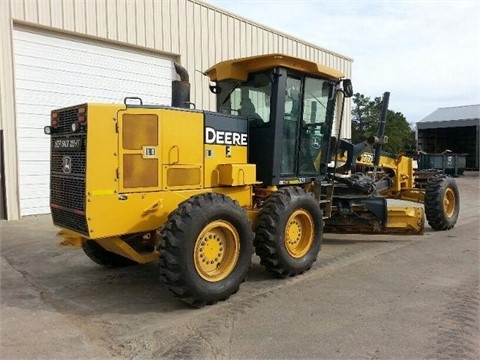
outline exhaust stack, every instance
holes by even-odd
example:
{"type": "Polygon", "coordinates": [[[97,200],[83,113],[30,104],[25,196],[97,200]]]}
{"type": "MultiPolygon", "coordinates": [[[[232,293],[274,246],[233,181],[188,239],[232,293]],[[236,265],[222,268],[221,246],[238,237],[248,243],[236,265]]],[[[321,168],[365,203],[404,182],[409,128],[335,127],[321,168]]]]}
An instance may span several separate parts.
{"type": "Polygon", "coordinates": [[[177,63],[174,63],[175,69],[177,73],[180,77],[180,80],[176,80],[172,81],[172,107],[185,108],[189,108],[191,103],[190,102],[190,89],[189,76],[187,71],[184,67],[177,63]]]}

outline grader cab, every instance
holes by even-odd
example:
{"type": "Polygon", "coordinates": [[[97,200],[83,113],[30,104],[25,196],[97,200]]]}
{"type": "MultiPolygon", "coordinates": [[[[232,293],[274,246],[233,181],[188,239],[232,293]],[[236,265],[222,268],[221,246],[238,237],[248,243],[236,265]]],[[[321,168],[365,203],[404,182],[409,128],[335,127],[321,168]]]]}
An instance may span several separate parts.
{"type": "Polygon", "coordinates": [[[440,212],[444,222],[432,221],[433,228],[444,229],[454,226],[458,213],[458,191],[454,182],[436,180],[429,190],[414,189],[412,170],[403,171],[403,159],[382,163],[378,166],[390,180],[390,189],[377,189],[380,180],[367,174],[339,175],[335,158],[359,156],[358,146],[351,146],[332,132],[335,118],[341,123],[345,99],[352,95],[351,82],[337,71],[316,63],[280,54],[272,54],[220,62],[205,72],[213,84],[210,88],[217,98],[217,112],[190,109],[188,74],[181,66],[175,65],[180,79],[172,83],[172,106],[155,106],[131,103],[133,99],[126,99],[124,104],[83,104],[52,111],[51,124],[44,129],[51,138],[51,210],[54,224],[61,228],[62,244],[80,247],[96,263],[111,267],[158,262],[160,279],[173,294],[192,306],[202,306],[226,299],[237,291],[246,277],[254,249],[265,267],[277,277],[293,276],[307,271],[318,257],[324,230],[380,232],[405,230],[422,231],[424,214],[421,208],[388,208],[385,196],[404,197],[425,203],[427,214],[440,212]]]}

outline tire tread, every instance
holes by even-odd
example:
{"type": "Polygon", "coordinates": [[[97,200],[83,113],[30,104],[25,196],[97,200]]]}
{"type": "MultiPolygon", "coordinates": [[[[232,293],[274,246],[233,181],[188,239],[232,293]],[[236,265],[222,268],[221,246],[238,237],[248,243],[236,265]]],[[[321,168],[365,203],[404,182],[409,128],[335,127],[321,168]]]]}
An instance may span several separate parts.
{"type": "Polygon", "coordinates": [[[425,193],[425,205],[424,203],[426,217],[428,224],[435,230],[449,230],[455,226],[459,212],[459,192],[455,181],[451,177],[444,175],[438,176],[429,179],[425,193]],[[444,195],[447,188],[451,188],[454,192],[455,196],[455,212],[451,218],[447,218],[444,212],[443,203],[444,195]]]}
{"type": "MultiPolygon", "coordinates": [[[[205,212],[209,209],[220,207],[226,207],[238,210],[239,208],[243,217],[243,221],[247,223],[250,231],[250,238],[244,240],[252,244],[253,233],[251,229],[251,224],[247,217],[244,209],[241,209],[237,202],[227,196],[216,193],[205,193],[190,198],[179,205],[177,209],[169,215],[167,222],[163,229],[161,239],[159,246],[160,257],[159,262],[159,276],[164,285],[179,299],[193,307],[201,307],[225,300],[238,291],[240,284],[246,280],[247,271],[246,271],[242,274],[241,281],[232,287],[225,296],[218,298],[214,294],[207,296],[198,292],[194,287],[190,286],[190,275],[182,268],[181,263],[186,260],[182,257],[185,236],[189,234],[193,216],[205,216],[205,212]]],[[[246,246],[243,241],[240,246],[246,246]]],[[[250,261],[247,269],[250,267],[250,261]]]]}
{"type": "Polygon", "coordinates": [[[256,253],[260,258],[261,264],[270,272],[279,278],[292,277],[301,274],[310,269],[313,263],[317,258],[317,253],[309,265],[301,269],[295,269],[289,266],[282,259],[282,255],[279,248],[279,232],[283,231],[279,227],[278,220],[287,209],[293,198],[311,195],[299,187],[286,187],[274,193],[266,200],[258,219],[258,224],[256,229],[255,248],[256,253]]]}

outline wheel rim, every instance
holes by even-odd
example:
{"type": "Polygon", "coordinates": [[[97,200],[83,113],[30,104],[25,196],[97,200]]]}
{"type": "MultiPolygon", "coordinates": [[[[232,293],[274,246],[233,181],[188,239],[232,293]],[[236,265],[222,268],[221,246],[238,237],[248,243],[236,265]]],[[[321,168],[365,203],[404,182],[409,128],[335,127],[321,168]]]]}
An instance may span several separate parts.
{"type": "Polygon", "coordinates": [[[239,257],[240,249],[240,241],[238,233],[234,226],[228,222],[221,220],[217,220],[207,225],[197,238],[194,251],[194,262],[197,273],[204,279],[210,282],[217,282],[222,280],[228,276],[234,269],[239,257]]]}
{"type": "Polygon", "coordinates": [[[285,230],[285,245],[288,253],[295,258],[300,258],[306,254],[310,249],[312,245],[314,237],[314,231],[313,220],[310,213],[302,209],[298,209],[289,218],[285,230]]]}
{"type": "Polygon", "coordinates": [[[450,218],[454,213],[455,209],[455,195],[452,189],[448,188],[445,193],[443,202],[445,215],[450,218]]]}

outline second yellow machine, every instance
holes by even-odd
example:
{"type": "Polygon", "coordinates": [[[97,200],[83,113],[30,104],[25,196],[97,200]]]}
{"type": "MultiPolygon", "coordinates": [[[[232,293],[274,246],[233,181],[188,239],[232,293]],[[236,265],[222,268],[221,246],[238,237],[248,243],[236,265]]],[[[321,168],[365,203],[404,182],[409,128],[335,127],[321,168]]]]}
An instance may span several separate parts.
{"type": "MultiPolygon", "coordinates": [[[[321,246],[324,224],[331,230],[380,232],[409,230],[422,232],[424,211],[420,208],[387,208],[386,199],[376,187],[377,179],[365,175],[339,176],[331,159],[342,151],[356,157],[358,148],[336,140],[332,133],[334,116],[341,120],[345,98],[352,96],[351,82],[339,72],[313,62],[278,54],[273,54],[221,62],[205,72],[214,84],[210,88],[217,98],[217,112],[190,109],[188,74],[181,66],[175,65],[181,80],[172,82],[172,106],[149,106],[134,98],[126,99],[124,104],[85,104],[52,111],[51,124],[44,129],[51,137],[51,210],[54,224],[62,229],[63,243],[79,246],[96,263],[107,266],[123,266],[157,261],[161,280],[180,299],[194,306],[201,306],[223,300],[236,292],[246,277],[254,249],[264,266],[278,277],[294,276],[308,270],[316,259],[321,246]]],[[[458,191],[454,183],[438,180],[432,192],[431,225],[439,230],[454,226],[458,213],[458,191]]],[[[406,195],[416,201],[425,202],[425,191],[413,188],[413,168],[404,165],[408,159],[390,160],[381,182],[390,188],[389,195],[399,198],[406,195]]]]}

